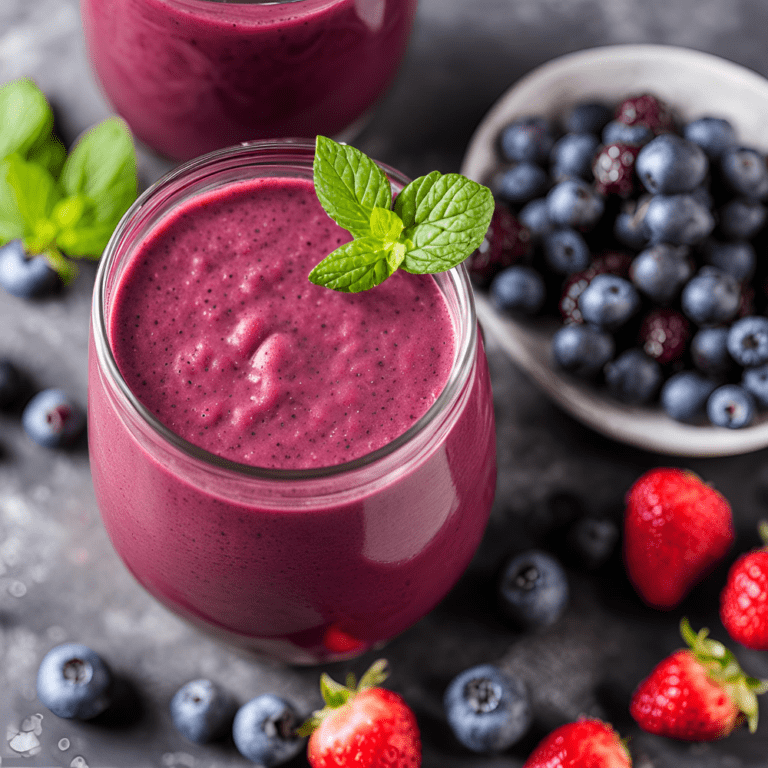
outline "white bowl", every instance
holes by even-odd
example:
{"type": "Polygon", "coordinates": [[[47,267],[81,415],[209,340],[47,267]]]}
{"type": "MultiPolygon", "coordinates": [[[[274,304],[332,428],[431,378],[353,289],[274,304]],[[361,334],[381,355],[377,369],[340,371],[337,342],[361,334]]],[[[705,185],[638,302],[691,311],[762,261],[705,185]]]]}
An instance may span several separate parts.
{"type": "MultiPolygon", "coordinates": [[[[515,83],[493,106],[474,133],[462,164],[462,174],[486,184],[500,165],[497,149],[499,133],[513,119],[527,115],[562,116],[576,103],[592,99],[615,105],[628,95],[651,92],[668,102],[685,121],[707,114],[726,117],[734,124],[740,142],[767,151],[768,147],[768,80],[750,70],[709,54],[683,48],[657,45],[620,45],[587,50],[565,55],[542,65],[515,83]]],[[[616,440],[661,453],[683,456],[711,456],[741,454],[768,446],[768,414],[762,412],[751,426],[740,429],[686,425],[668,418],[659,406],[635,407],[622,404],[592,386],[558,370],[551,361],[550,340],[558,325],[556,318],[521,322],[496,311],[484,295],[477,291],[477,310],[482,324],[507,354],[543,388],[560,406],[588,426],[616,440]]]]}

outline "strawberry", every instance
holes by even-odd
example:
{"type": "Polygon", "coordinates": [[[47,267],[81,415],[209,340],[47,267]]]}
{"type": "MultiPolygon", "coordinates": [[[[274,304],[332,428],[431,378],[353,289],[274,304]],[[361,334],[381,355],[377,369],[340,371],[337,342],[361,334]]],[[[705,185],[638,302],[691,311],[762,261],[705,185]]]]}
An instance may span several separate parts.
{"type": "Polygon", "coordinates": [[[768,650],[768,522],[762,522],[759,527],[761,536],[766,546],[744,554],[732,565],[720,597],[720,615],[723,625],[734,640],[749,648],[757,650],[768,650]]]}
{"type": "Polygon", "coordinates": [[[373,664],[356,686],[353,675],[348,677],[346,686],[337,683],[324,673],[321,677],[321,692],[326,706],[312,715],[297,731],[300,736],[310,735],[307,754],[311,768],[344,768],[348,766],[371,768],[419,768],[421,761],[421,743],[416,719],[412,711],[398,694],[378,686],[387,677],[387,663],[382,659],[373,664]]]}
{"type": "Polygon", "coordinates": [[[724,497],[691,472],[674,468],[656,468],[643,475],[627,493],[624,532],[624,559],[629,578],[642,599],[649,605],[665,611],[677,605],[694,585],[724,556],[734,541],[734,531],[730,505],[724,497]]]}
{"type": "Polygon", "coordinates": [[[768,682],[745,676],[732,653],[718,641],[707,638],[708,630],[704,629],[695,634],[686,618],[680,624],[681,634],[690,648],[676,651],[656,666],[647,679],[640,683],[630,702],[630,714],[644,730],[655,734],[688,741],[709,741],[725,737],[746,720],[752,733],[756,730],[758,711],[757,695],[768,691],[768,682]]]}
{"type": "Polygon", "coordinates": [[[597,719],[582,718],[574,722],[563,725],[552,732],[540,742],[522,768],[630,768],[631,759],[626,747],[616,732],[607,724],[597,719]]]}

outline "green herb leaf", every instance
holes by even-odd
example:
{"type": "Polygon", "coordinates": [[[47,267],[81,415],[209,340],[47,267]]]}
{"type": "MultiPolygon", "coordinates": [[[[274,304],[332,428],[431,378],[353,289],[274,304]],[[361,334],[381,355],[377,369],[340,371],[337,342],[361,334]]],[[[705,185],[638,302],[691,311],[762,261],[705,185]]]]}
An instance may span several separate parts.
{"type": "Polygon", "coordinates": [[[6,84],[0,88],[0,160],[13,153],[17,153],[24,156],[37,145],[42,143],[50,134],[53,124],[53,114],[45,96],[31,79],[23,78],[6,84]]]}
{"type": "Polygon", "coordinates": [[[394,212],[385,208],[377,207],[371,212],[370,223],[370,228],[372,236],[380,239],[387,244],[394,244],[398,239],[404,227],[403,223],[399,216],[394,212]]]}
{"type": "Polygon", "coordinates": [[[369,289],[379,284],[393,273],[388,261],[390,248],[378,238],[367,237],[354,240],[338,248],[317,265],[309,274],[309,280],[315,284],[327,287],[340,292],[354,293],[369,289]]]}
{"type": "Polygon", "coordinates": [[[0,174],[11,188],[11,193],[24,228],[25,235],[33,235],[41,231],[44,222],[49,222],[54,206],[61,197],[61,192],[54,178],[46,168],[35,163],[24,160],[16,153],[7,157],[0,168],[0,174]]]}
{"type": "Polygon", "coordinates": [[[365,237],[371,235],[371,216],[375,208],[392,208],[392,195],[390,182],[380,167],[372,160],[359,150],[350,146],[339,144],[325,137],[317,136],[313,167],[315,190],[321,204],[331,218],[355,237],[365,237]]]}
{"type": "Polygon", "coordinates": [[[3,245],[12,240],[18,239],[22,239],[26,234],[24,221],[17,205],[13,189],[4,176],[2,167],[0,165],[0,245],[3,245]]]}
{"type": "Polygon", "coordinates": [[[44,167],[55,177],[59,176],[65,161],[67,153],[64,145],[57,137],[50,135],[47,139],[33,148],[28,155],[28,160],[44,167]]]}

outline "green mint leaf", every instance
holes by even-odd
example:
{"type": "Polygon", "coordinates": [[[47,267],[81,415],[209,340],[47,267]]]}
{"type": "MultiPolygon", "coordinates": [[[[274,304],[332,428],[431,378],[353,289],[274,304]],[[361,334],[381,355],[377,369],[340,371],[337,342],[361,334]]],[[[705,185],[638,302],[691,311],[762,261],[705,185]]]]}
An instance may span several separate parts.
{"type": "Polygon", "coordinates": [[[481,244],[490,223],[494,205],[492,193],[488,188],[458,174],[441,174],[435,171],[412,182],[403,189],[396,199],[394,209],[405,225],[401,238],[407,245],[402,267],[406,271],[419,274],[441,272],[455,266],[465,259],[481,244]]]}
{"type": "Polygon", "coordinates": [[[44,167],[56,178],[60,175],[67,153],[64,145],[57,137],[50,135],[47,139],[33,148],[29,153],[27,159],[44,167]]]}
{"type": "Polygon", "coordinates": [[[24,221],[17,205],[13,189],[7,181],[0,166],[0,245],[3,245],[12,240],[21,239],[27,234],[24,221]]]}
{"type": "Polygon", "coordinates": [[[395,243],[399,237],[404,227],[403,223],[399,216],[393,211],[386,208],[376,207],[372,212],[370,218],[370,224],[371,236],[381,239],[384,243],[395,243]]]}
{"type": "Polygon", "coordinates": [[[62,253],[55,247],[51,247],[42,252],[51,267],[59,276],[65,286],[72,282],[76,277],[78,273],[78,267],[74,262],[64,257],[62,253]]]}
{"type": "Polygon", "coordinates": [[[47,169],[35,163],[24,160],[16,153],[6,158],[0,167],[0,175],[10,187],[19,218],[23,225],[25,234],[39,234],[44,227],[44,223],[49,221],[55,205],[61,197],[61,192],[53,177],[47,169]]]}
{"type": "Polygon", "coordinates": [[[22,78],[0,87],[0,160],[13,153],[25,156],[32,148],[41,143],[49,136],[53,125],[53,114],[45,96],[30,78],[22,78]]]}
{"type": "Polygon", "coordinates": [[[309,279],[312,283],[342,292],[353,293],[369,289],[379,284],[393,273],[388,261],[389,249],[385,243],[374,237],[363,237],[341,246],[329,255],[310,272],[309,279]]]}
{"type": "Polygon", "coordinates": [[[362,152],[351,146],[339,144],[323,136],[317,136],[313,169],[315,190],[320,203],[331,218],[355,237],[365,237],[371,235],[371,215],[375,208],[392,208],[392,194],[390,182],[379,166],[362,152]]]}

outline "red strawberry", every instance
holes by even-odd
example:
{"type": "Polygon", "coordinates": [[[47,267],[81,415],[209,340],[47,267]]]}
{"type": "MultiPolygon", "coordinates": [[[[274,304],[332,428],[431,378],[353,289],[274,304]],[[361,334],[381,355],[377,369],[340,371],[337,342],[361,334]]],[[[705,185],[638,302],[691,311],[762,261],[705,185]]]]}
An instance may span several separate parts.
{"type": "Polygon", "coordinates": [[[681,623],[681,634],[691,648],[677,651],[657,665],[646,680],[641,683],[633,695],[630,705],[630,713],[642,728],[651,733],[688,741],[709,741],[725,737],[746,719],[752,733],[757,727],[757,694],[768,691],[768,681],[761,681],[745,676],[732,653],[719,642],[707,638],[708,630],[703,629],[697,634],[693,632],[686,618],[681,623]]]}
{"type": "Polygon", "coordinates": [[[728,574],[726,585],[721,593],[720,602],[720,616],[724,626],[732,638],[746,647],[757,650],[768,650],[768,523],[764,522],[760,524],[760,533],[766,546],[742,555],[732,566],[728,574]]]}
{"type": "Polygon", "coordinates": [[[326,706],[315,713],[298,731],[299,735],[311,735],[308,744],[308,759],[312,768],[344,768],[351,765],[360,768],[419,768],[421,761],[421,747],[419,731],[413,712],[399,695],[377,686],[387,677],[386,660],[376,661],[356,685],[353,677],[348,677],[346,687],[335,682],[326,674],[321,675],[321,690],[326,706]]]}
{"type": "Polygon", "coordinates": [[[596,719],[583,718],[559,727],[542,740],[525,763],[523,768],[629,768],[631,764],[630,755],[617,733],[608,724],[596,719]]]}
{"type": "Polygon", "coordinates": [[[726,553],[734,541],[734,531],[730,505],[724,497],[691,472],[674,468],[656,468],[643,475],[627,493],[624,532],[624,559],[629,578],[642,599],[651,606],[665,610],[675,607],[688,592],[726,553]]]}

